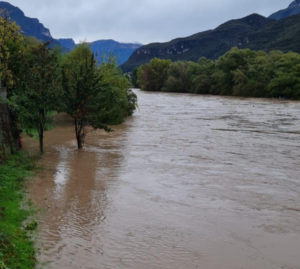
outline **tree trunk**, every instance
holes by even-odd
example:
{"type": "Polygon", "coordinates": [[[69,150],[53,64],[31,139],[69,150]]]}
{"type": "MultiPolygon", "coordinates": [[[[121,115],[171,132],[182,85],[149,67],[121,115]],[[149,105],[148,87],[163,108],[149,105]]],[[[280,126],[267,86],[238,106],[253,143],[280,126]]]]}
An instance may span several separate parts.
{"type": "Polygon", "coordinates": [[[81,135],[82,129],[82,127],[79,123],[77,119],[74,119],[75,128],[75,132],[76,136],[77,144],[78,149],[82,149],[83,144],[82,137],[82,133],[81,135]]]}
{"type": "Polygon", "coordinates": [[[42,154],[44,153],[43,140],[43,134],[44,130],[43,129],[42,124],[40,124],[39,131],[39,139],[40,153],[42,154]]]}
{"type": "Polygon", "coordinates": [[[39,137],[40,153],[43,154],[44,152],[44,148],[43,141],[44,135],[43,137],[44,131],[45,114],[45,113],[43,109],[40,109],[39,113],[40,115],[40,120],[38,134],[39,132],[39,137]]]}

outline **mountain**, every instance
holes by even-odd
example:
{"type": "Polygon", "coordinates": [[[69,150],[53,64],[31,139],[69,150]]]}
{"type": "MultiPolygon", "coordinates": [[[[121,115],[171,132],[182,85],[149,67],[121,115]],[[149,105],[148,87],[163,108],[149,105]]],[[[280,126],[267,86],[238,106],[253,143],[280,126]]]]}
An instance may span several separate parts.
{"type": "Polygon", "coordinates": [[[128,60],[128,59],[134,51],[140,47],[141,47],[141,44],[131,43],[120,43],[116,41],[112,40],[100,40],[89,43],[91,49],[95,55],[96,57],[97,62],[101,62],[103,56],[107,58],[110,54],[116,57],[116,60],[118,65],[122,64],[128,60]]]}
{"type": "MultiPolygon", "coordinates": [[[[22,33],[27,36],[31,36],[43,42],[50,41],[53,46],[57,45],[61,47],[64,52],[71,51],[76,45],[73,39],[68,38],[56,39],[52,37],[50,31],[37,19],[26,17],[23,11],[7,2],[0,1],[0,11],[2,11],[1,16],[6,16],[16,23],[20,28],[22,33]]],[[[100,40],[93,42],[89,43],[91,49],[95,55],[99,63],[104,55],[113,54],[116,58],[118,64],[121,64],[128,60],[129,56],[138,48],[142,45],[140,44],[134,44],[120,43],[116,41],[112,40],[100,40]]]]}
{"type": "MultiPolygon", "coordinates": [[[[93,52],[98,63],[99,63],[103,60],[103,56],[106,60],[108,56],[111,55],[116,58],[116,61],[118,65],[120,65],[127,61],[128,59],[134,51],[138,48],[142,46],[141,44],[133,43],[122,43],[109,39],[111,40],[100,40],[88,43],[92,52],[93,52]]],[[[76,45],[73,39],[58,39],[57,41],[59,42],[61,46],[65,48],[69,51],[71,51],[76,45]]]]}
{"type": "Polygon", "coordinates": [[[291,16],[295,15],[300,14],[300,0],[295,0],[285,9],[279,11],[273,14],[269,17],[271,19],[278,20],[291,16]]]}
{"type": "Polygon", "coordinates": [[[20,26],[21,31],[24,35],[29,36],[35,37],[37,39],[43,41],[43,42],[48,41],[52,42],[53,45],[58,45],[58,43],[51,35],[50,31],[41,23],[40,23],[38,19],[26,17],[23,12],[23,11],[7,2],[0,2],[1,17],[2,16],[9,17],[12,21],[16,22],[16,24],[20,26]]]}
{"type": "Polygon", "coordinates": [[[267,51],[276,50],[280,50],[284,52],[292,51],[300,53],[300,14],[293,16],[289,17],[276,21],[273,20],[257,31],[253,33],[248,34],[240,48],[249,48],[255,50],[262,50],[267,51]]]}
{"type": "Polygon", "coordinates": [[[170,59],[173,61],[184,60],[197,61],[202,56],[213,59],[217,58],[222,55],[232,47],[240,45],[244,37],[246,37],[249,33],[253,33],[271,21],[271,20],[257,14],[253,14],[244,18],[236,20],[232,20],[225,23],[216,28],[216,29],[198,33],[184,38],[178,38],[166,43],[153,43],[142,47],[136,50],[122,67],[123,71],[128,71],[135,67],[146,63],[150,60],[155,57],[166,59],[170,59]]]}
{"type": "Polygon", "coordinates": [[[61,46],[67,50],[67,51],[71,51],[76,45],[73,39],[69,38],[60,38],[62,39],[57,39],[57,40],[61,46]]]}
{"type": "Polygon", "coordinates": [[[154,57],[165,59],[170,59],[173,61],[183,60],[196,61],[201,57],[205,57],[211,59],[215,59],[222,55],[233,47],[248,48],[255,50],[266,50],[266,51],[278,49],[284,51],[290,51],[300,52],[300,15],[292,16],[278,21],[261,16],[257,14],[253,14],[244,18],[226,22],[215,29],[199,33],[188,37],[175,39],[169,42],[163,43],[154,43],[141,47],[134,52],[128,60],[121,67],[125,72],[129,71],[138,66],[146,63],[154,57]]]}

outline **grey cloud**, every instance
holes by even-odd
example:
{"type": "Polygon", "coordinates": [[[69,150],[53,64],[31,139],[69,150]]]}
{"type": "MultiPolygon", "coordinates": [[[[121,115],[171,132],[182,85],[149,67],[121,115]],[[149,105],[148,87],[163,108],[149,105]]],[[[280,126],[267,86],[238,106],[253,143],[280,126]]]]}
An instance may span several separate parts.
{"type": "Polygon", "coordinates": [[[106,39],[111,38],[116,40],[128,42],[139,41],[143,43],[167,41],[173,38],[185,36],[213,28],[230,19],[239,18],[252,13],[258,13],[267,16],[274,12],[287,6],[293,0],[184,0],[74,0],[11,0],[10,3],[19,7],[24,11],[27,16],[36,17],[47,27],[51,30],[52,35],[57,38],[66,37],[71,37],[78,41],[81,40],[91,41],[99,39],[106,39]]]}

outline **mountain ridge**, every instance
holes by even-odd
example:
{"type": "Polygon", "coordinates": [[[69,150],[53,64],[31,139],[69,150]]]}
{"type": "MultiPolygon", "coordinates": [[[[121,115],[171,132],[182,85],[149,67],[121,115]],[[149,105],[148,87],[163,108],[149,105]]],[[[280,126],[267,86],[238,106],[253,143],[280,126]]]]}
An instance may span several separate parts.
{"type": "Polygon", "coordinates": [[[47,41],[54,42],[57,46],[58,42],[51,36],[50,30],[43,25],[38,19],[25,16],[24,12],[19,8],[14,6],[7,2],[1,1],[0,2],[0,9],[3,13],[0,15],[3,16],[8,17],[13,21],[19,26],[22,33],[23,34],[27,36],[32,36],[44,42],[47,41]],[[20,26],[22,25],[23,27],[20,26]]]}
{"type": "MultiPolygon", "coordinates": [[[[13,21],[20,27],[21,33],[27,36],[31,36],[43,42],[47,41],[51,42],[51,46],[60,46],[64,52],[71,51],[76,45],[73,39],[69,38],[61,38],[57,39],[53,38],[51,34],[49,29],[44,26],[38,19],[34,18],[27,17],[21,9],[8,3],[4,1],[0,1],[0,10],[5,11],[0,16],[7,16],[13,21]]],[[[123,43],[113,40],[96,40],[96,41],[88,43],[92,51],[95,55],[98,63],[101,62],[102,56],[103,55],[115,54],[117,64],[119,65],[125,62],[129,57],[141,44],[135,43],[123,43]]]]}
{"type": "Polygon", "coordinates": [[[300,0],[295,0],[285,9],[280,10],[276,12],[269,16],[270,19],[279,20],[295,15],[300,14],[300,0]]]}
{"type": "MultiPolygon", "coordinates": [[[[128,72],[137,67],[148,62],[153,58],[169,59],[173,61],[185,60],[190,61],[196,61],[201,57],[205,57],[211,59],[215,59],[224,54],[233,47],[244,48],[249,48],[255,50],[264,50],[268,51],[273,50],[291,51],[300,52],[300,14],[289,16],[280,20],[276,20],[262,16],[258,14],[254,13],[243,18],[227,21],[214,29],[201,32],[186,37],[174,39],[168,42],[158,43],[151,43],[137,49],[121,67],[124,72],[128,72]]],[[[296,0],[289,5],[295,7],[300,6],[300,0],[296,0]]]]}
{"type": "Polygon", "coordinates": [[[213,59],[215,59],[222,55],[227,51],[234,46],[241,46],[244,41],[243,40],[242,35],[248,34],[256,31],[266,24],[271,20],[255,13],[242,18],[230,20],[220,25],[214,29],[201,32],[186,37],[174,39],[168,42],[158,43],[151,43],[141,47],[132,54],[126,63],[125,63],[120,67],[126,72],[138,66],[147,62],[155,57],[166,59],[171,59],[172,61],[183,60],[197,61],[202,56],[213,59]]]}

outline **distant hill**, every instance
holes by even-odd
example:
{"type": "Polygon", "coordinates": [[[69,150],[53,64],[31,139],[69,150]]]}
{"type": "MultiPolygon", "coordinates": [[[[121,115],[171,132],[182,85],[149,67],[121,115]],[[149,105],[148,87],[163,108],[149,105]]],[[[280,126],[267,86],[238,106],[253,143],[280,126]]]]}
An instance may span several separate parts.
{"type": "Polygon", "coordinates": [[[278,20],[285,18],[295,15],[300,14],[300,0],[295,0],[285,9],[279,11],[273,14],[268,18],[278,20]]]}
{"type": "Polygon", "coordinates": [[[286,18],[278,21],[272,21],[265,25],[264,27],[253,33],[250,33],[246,38],[245,36],[241,48],[249,48],[255,50],[263,50],[267,51],[274,50],[280,50],[284,52],[292,51],[300,53],[300,14],[286,18]]]}
{"type": "MultiPolygon", "coordinates": [[[[110,55],[114,56],[116,59],[117,64],[120,65],[127,61],[130,56],[135,50],[141,46],[143,46],[141,44],[131,43],[122,43],[109,39],[111,40],[100,40],[88,43],[92,52],[93,52],[95,56],[98,63],[100,63],[103,59],[103,57],[106,58],[110,55]]],[[[76,45],[73,39],[58,39],[58,41],[61,45],[63,47],[67,48],[68,50],[72,50],[76,45]]]]}
{"type": "Polygon", "coordinates": [[[89,43],[91,49],[94,53],[98,62],[101,62],[102,58],[105,57],[109,56],[110,54],[116,57],[116,60],[118,65],[122,64],[128,60],[128,59],[131,55],[137,48],[141,47],[141,44],[131,43],[120,43],[116,41],[112,40],[100,40],[89,43]]]}
{"type": "Polygon", "coordinates": [[[228,21],[215,29],[199,33],[188,37],[175,39],[169,42],[163,43],[154,43],[141,47],[134,52],[128,60],[120,67],[125,71],[129,71],[138,66],[146,63],[151,59],[155,57],[166,59],[171,59],[172,61],[185,60],[196,61],[201,57],[205,57],[211,59],[215,59],[222,55],[233,47],[246,48],[250,48],[256,50],[272,50],[279,49],[283,51],[293,51],[300,52],[300,14],[277,21],[262,16],[257,14],[253,14],[241,19],[228,21]]]}
{"type": "Polygon", "coordinates": [[[135,67],[148,62],[150,60],[155,57],[166,59],[171,59],[172,61],[183,60],[197,61],[202,56],[213,59],[217,58],[222,55],[231,48],[235,46],[241,46],[244,41],[244,37],[246,37],[251,33],[253,33],[272,21],[262,16],[255,13],[244,18],[236,20],[232,20],[225,23],[216,28],[216,29],[198,33],[188,37],[175,39],[169,42],[163,43],[153,43],[142,47],[136,50],[122,67],[123,71],[128,71],[135,67]]]}
{"type": "Polygon", "coordinates": [[[73,39],[69,38],[60,38],[62,39],[57,39],[57,40],[62,47],[68,49],[66,50],[71,51],[76,45],[73,39]]]}
{"type": "Polygon", "coordinates": [[[51,35],[50,31],[41,23],[40,23],[38,19],[26,17],[21,9],[18,8],[14,6],[7,2],[0,2],[0,6],[1,16],[5,16],[9,17],[12,21],[16,22],[16,24],[20,26],[21,31],[24,35],[29,36],[35,37],[35,38],[44,42],[49,41],[53,43],[53,45],[58,45],[58,43],[51,35]]]}
{"type": "MultiPolygon", "coordinates": [[[[22,33],[27,36],[31,36],[43,42],[50,41],[53,46],[57,45],[62,47],[63,51],[67,52],[73,49],[76,45],[73,39],[68,38],[56,39],[52,37],[50,32],[38,19],[30,18],[25,15],[22,10],[14,6],[7,2],[0,1],[0,11],[2,12],[1,16],[7,16],[13,21],[20,27],[22,33]]],[[[116,41],[112,40],[100,40],[93,42],[89,43],[92,50],[96,57],[99,63],[103,55],[113,54],[116,58],[118,64],[121,64],[128,60],[129,56],[138,48],[142,45],[140,44],[134,44],[120,43],[116,41]]]]}

